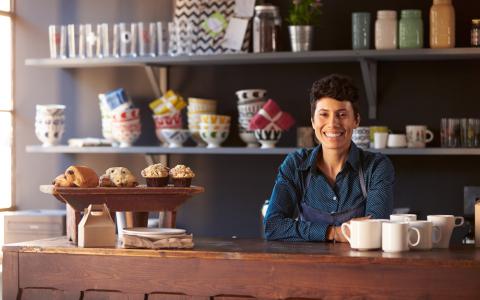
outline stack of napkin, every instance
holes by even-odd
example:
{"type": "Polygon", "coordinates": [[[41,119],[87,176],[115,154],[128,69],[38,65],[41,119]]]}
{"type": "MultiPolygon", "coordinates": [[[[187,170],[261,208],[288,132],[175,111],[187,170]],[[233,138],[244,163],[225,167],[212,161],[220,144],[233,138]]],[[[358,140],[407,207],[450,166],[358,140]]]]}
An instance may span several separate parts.
{"type": "Polygon", "coordinates": [[[194,247],[193,239],[193,234],[178,234],[174,235],[170,234],[166,235],[152,239],[133,235],[123,234],[122,242],[123,248],[137,248],[160,249],[176,248],[179,249],[189,249],[194,247]]]}
{"type": "Polygon", "coordinates": [[[281,110],[277,103],[273,100],[269,99],[259,111],[254,116],[250,121],[249,125],[249,129],[252,130],[260,129],[267,130],[273,130],[284,131],[289,129],[295,122],[292,116],[288,113],[281,110]]]}

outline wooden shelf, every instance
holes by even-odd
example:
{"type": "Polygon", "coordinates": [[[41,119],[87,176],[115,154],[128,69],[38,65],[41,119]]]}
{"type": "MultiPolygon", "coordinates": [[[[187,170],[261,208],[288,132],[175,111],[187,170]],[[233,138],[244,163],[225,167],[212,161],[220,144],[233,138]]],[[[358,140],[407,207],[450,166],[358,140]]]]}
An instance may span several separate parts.
{"type": "Polygon", "coordinates": [[[273,64],[296,63],[335,62],[357,62],[362,60],[385,61],[410,61],[433,60],[455,60],[480,59],[480,48],[453,48],[451,49],[408,49],[386,50],[336,50],[300,52],[245,53],[235,54],[200,55],[192,56],[178,56],[172,57],[168,56],[150,57],[121,57],[117,58],[113,57],[103,58],[77,58],[55,59],[46,58],[34,59],[26,59],[25,63],[29,66],[63,68],[111,67],[132,66],[143,66],[147,65],[158,66],[195,65],[227,65],[250,64],[273,64]]]}
{"type": "MultiPolygon", "coordinates": [[[[480,59],[480,48],[453,48],[451,49],[407,49],[385,50],[337,50],[298,52],[245,53],[185,56],[134,57],[82,58],[50,59],[28,59],[24,62],[29,66],[61,68],[123,67],[128,66],[136,66],[145,67],[156,96],[160,97],[162,89],[158,85],[159,81],[152,69],[158,67],[165,70],[169,67],[185,65],[189,66],[216,65],[274,64],[348,62],[359,63],[361,70],[368,102],[369,118],[376,119],[377,111],[377,63],[384,61],[421,61],[444,60],[459,60],[480,59]]],[[[167,70],[161,75],[166,81],[167,70]]]]}
{"type": "MultiPolygon", "coordinates": [[[[59,146],[45,147],[37,145],[31,145],[26,147],[27,153],[41,153],[45,154],[52,153],[75,154],[206,154],[229,155],[285,155],[296,150],[296,148],[290,147],[283,147],[267,149],[240,147],[230,147],[210,148],[192,147],[170,148],[155,146],[138,146],[122,148],[116,147],[81,147],[59,146]]],[[[390,148],[386,149],[370,149],[367,151],[376,152],[380,152],[387,155],[415,155],[419,156],[426,155],[455,155],[459,156],[468,155],[480,155],[480,148],[390,148]]]]}

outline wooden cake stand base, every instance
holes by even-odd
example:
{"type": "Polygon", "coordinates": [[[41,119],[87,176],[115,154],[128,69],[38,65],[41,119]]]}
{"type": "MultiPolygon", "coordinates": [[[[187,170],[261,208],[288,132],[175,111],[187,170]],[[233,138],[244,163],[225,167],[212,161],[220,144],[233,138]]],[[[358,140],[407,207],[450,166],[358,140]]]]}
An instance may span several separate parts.
{"type": "Polygon", "coordinates": [[[162,187],[148,187],[144,185],[129,188],[117,187],[101,187],[89,188],[67,187],[56,187],[52,185],[40,185],[41,192],[52,195],[60,201],[66,204],[67,210],[67,235],[72,242],[77,243],[78,225],[81,219],[81,213],[91,204],[101,204],[105,203],[109,209],[113,220],[115,220],[115,211],[136,212],[141,212],[145,213],[141,221],[133,225],[138,226],[147,227],[148,212],[153,211],[167,211],[165,227],[175,227],[176,212],[177,208],[194,195],[199,194],[204,192],[204,188],[196,186],[186,187],[176,187],[172,186],[162,187]]]}

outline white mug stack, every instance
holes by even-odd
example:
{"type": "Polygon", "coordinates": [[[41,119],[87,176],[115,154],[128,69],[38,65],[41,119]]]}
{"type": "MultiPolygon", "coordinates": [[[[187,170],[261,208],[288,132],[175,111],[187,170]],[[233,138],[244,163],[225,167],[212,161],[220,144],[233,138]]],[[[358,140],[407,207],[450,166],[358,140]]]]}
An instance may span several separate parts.
{"type": "Polygon", "coordinates": [[[36,105],[35,127],[35,131],[37,138],[41,141],[43,146],[47,147],[48,146],[58,145],[63,135],[65,128],[65,105],[49,104],[51,105],[36,105]]]}
{"type": "Polygon", "coordinates": [[[370,250],[381,249],[385,252],[400,252],[412,250],[430,250],[433,248],[448,248],[453,228],[463,225],[464,218],[451,215],[429,215],[426,220],[417,220],[417,215],[413,214],[391,214],[390,220],[380,219],[354,220],[342,224],[341,229],[342,233],[348,241],[352,249],[359,250],[370,250]],[[349,234],[347,233],[348,228],[349,234]]]}

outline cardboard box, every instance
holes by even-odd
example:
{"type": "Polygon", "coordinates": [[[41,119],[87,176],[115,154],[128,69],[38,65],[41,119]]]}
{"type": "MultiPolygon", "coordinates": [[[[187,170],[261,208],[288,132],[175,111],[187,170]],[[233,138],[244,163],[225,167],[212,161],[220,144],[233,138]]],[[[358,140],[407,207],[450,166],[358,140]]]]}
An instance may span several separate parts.
{"type": "Polygon", "coordinates": [[[96,247],[115,247],[116,242],[115,235],[115,224],[111,217],[109,210],[105,203],[100,205],[89,205],[85,212],[83,217],[78,226],[78,246],[81,247],[91,248],[96,247]]]}
{"type": "Polygon", "coordinates": [[[477,201],[475,204],[475,241],[476,247],[480,247],[480,201],[477,201]]]}

